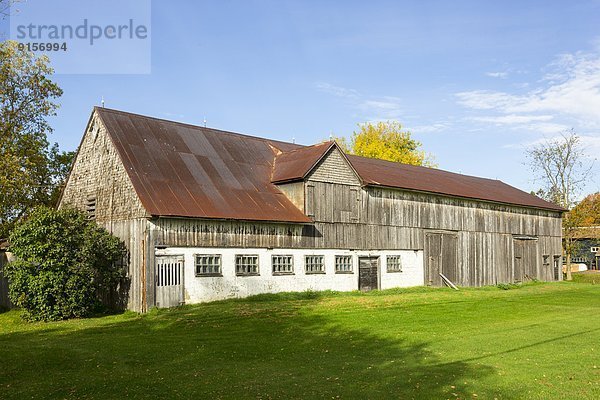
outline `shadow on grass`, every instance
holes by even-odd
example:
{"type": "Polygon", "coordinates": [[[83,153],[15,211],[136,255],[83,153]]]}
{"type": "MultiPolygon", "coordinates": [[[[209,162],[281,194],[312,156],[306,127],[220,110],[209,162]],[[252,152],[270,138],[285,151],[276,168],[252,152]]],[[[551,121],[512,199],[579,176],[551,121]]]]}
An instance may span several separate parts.
{"type": "Polygon", "coordinates": [[[0,356],[3,366],[0,376],[0,387],[3,399],[33,397],[44,398],[148,398],[313,398],[459,398],[472,397],[465,383],[495,373],[491,367],[467,362],[444,362],[428,349],[428,342],[407,342],[400,334],[403,328],[395,322],[376,321],[377,330],[369,329],[370,311],[363,309],[359,323],[352,314],[343,322],[332,323],[326,313],[310,311],[311,302],[268,302],[262,304],[233,302],[155,311],[146,316],[126,314],[117,321],[100,325],[92,321],[80,321],[67,329],[18,332],[0,335],[0,356]],[[384,337],[373,333],[383,327],[388,334],[384,337]]]}

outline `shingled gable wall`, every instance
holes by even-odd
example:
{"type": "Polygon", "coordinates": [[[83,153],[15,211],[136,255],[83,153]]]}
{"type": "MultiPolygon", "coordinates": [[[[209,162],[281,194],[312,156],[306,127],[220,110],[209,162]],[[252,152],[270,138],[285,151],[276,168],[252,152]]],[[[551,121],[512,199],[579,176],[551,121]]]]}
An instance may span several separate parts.
{"type": "Polygon", "coordinates": [[[345,185],[359,186],[360,182],[355,172],[341,153],[338,147],[334,146],[329,151],[319,162],[309,174],[307,178],[308,181],[323,182],[345,185]]]}
{"type": "Polygon", "coordinates": [[[134,189],[116,149],[99,117],[94,112],[90,120],[62,196],[60,206],[70,205],[85,210],[90,199],[96,199],[95,218],[99,223],[111,221],[127,220],[146,217],[147,214],[134,189]]]}
{"type": "Polygon", "coordinates": [[[146,294],[151,297],[153,288],[147,285],[153,284],[147,277],[153,275],[153,267],[145,261],[153,258],[153,247],[149,246],[147,213],[137,195],[114,145],[111,140],[107,131],[95,111],[90,119],[59,203],[59,208],[70,206],[86,211],[89,199],[95,198],[95,219],[97,223],[124,241],[129,251],[129,261],[126,280],[123,285],[128,293],[127,309],[146,312],[148,304],[146,294]]]}

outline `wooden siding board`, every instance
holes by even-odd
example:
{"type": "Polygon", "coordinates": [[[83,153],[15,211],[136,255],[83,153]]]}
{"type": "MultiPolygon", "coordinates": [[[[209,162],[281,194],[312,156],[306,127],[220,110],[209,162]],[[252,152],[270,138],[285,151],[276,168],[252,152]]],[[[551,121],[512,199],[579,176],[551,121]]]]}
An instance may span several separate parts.
{"type": "Polygon", "coordinates": [[[128,257],[127,273],[128,281],[128,297],[127,308],[139,312],[147,311],[144,306],[143,301],[144,283],[143,278],[144,274],[141,272],[148,266],[144,263],[146,257],[143,253],[146,248],[147,219],[143,218],[138,219],[107,222],[102,224],[109,232],[123,240],[129,252],[128,257]]]}
{"type": "Polygon", "coordinates": [[[308,176],[307,180],[311,181],[333,183],[340,185],[352,185],[356,186],[361,184],[351,165],[346,160],[337,147],[332,147],[328,154],[322,159],[308,176]]]}

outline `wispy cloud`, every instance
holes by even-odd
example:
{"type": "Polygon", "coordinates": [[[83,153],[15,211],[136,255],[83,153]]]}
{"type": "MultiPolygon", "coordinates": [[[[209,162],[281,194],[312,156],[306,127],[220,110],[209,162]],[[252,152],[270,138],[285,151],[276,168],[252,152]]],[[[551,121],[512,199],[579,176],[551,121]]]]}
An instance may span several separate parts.
{"type": "Polygon", "coordinates": [[[506,79],[508,76],[508,72],[486,72],[485,75],[491,77],[495,78],[506,79]]]}
{"type": "Polygon", "coordinates": [[[493,116],[486,116],[470,117],[469,119],[473,121],[491,123],[499,125],[527,124],[532,122],[549,121],[553,119],[553,115],[529,115],[507,114],[509,115],[493,116]]]}
{"type": "Polygon", "coordinates": [[[340,98],[347,102],[351,107],[359,111],[363,119],[372,121],[383,120],[392,120],[401,118],[403,114],[403,109],[401,105],[402,101],[400,98],[392,96],[370,96],[361,94],[357,90],[338,86],[323,82],[315,83],[317,90],[340,98]]]}
{"type": "MultiPolygon", "coordinates": [[[[598,158],[598,154],[600,154],[600,136],[596,135],[579,135],[581,145],[585,156],[590,159],[594,160],[598,158]]],[[[502,147],[506,148],[514,148],[522,150],[524,149],[531,148],[537,145],[561,141],[562,137],[558,135],[554,136],[546,136],[533,140],[524,141],[517,143],[507,144],[502,147]]]]}
{"type": "Polygon", "coordinates": [[[447,129],[451,126],[449,123],[445,122],[438,122],[433,124],[425,125],[418,125],[411,128],[410,131],[416,133],[437,133],[443,131],[447,129]]]}
{"type": "Polygon", "coordinates": [[[507,121],[516,121],[521,118],[520,123],[525,124],[542,121],[548,121],[547,116],[562,117],[568,118],[577,124],[576,128],[600,128],[600,53],[580,53],[564,54],[559,56],[546,67],[544,76],[538,83],[538,87],[523,94],[513,94],[505,91],[475,90],[456,93],[458,103],[473,110],[489,110],[500,114],[497,118],[503,118],[507,121]],[[534,117],[538,113],[543,115],[534,117]]]}
{"type": "Polygon", "coordinates": [[[319,82],[315,84],[317,89],[321,91],[338,97],[350,99],[358,99],[359,95],[357,91],[353,89],[344,88],[327,83],[323,82],[319,82]]]}

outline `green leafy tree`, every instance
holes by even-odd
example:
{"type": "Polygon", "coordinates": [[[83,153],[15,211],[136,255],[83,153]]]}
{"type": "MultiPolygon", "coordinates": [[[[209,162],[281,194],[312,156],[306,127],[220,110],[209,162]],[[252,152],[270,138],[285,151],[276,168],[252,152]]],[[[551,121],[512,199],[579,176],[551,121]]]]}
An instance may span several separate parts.
{"type": "Polygon", "coordinates": [[[431,167],[438,167],[433,161],[432,156],[421,149],[422,143],[414,139],[409,131],[402,130],[401,124],[396,121],[388,121],[384,122],[358,124],[359,129],[353,133],[350,144],[348,142],[345,137],[332,137],[342,149],[347,153],[370,158],[375,158],[407,164],[431,167]]]}
{"type": "Polygon", "coordinates": [[[6,272],[9,282],[9,295],[13,303],[22,309],[24,319],[34,321],[46,321],[89,316],[100,304],[99,296],[116,290],[124,275],[121,265],[126,252],[124,245],[121,241],[87,218],[86,213],[73,209],[54,210],[46,207],[39,207],[15,227],[10,237],[11,248],[16,260],[7,265],[6,272]]]}
{"type": "Polygon", "coordinates": [[[19,49],[18,44],[13,41],[0,42],[0,237],[6,237],[15,222],[36,205],[51,205],[58,195],[74,153],[61,152],[56,144],[51,145],[46,137],[53,131],[46,118],[55,115],[58,105],[54,100],[62,95],[62,90],[50,78],[53,71],[46,56],[35,57],[31,52],[19,49]]]}

